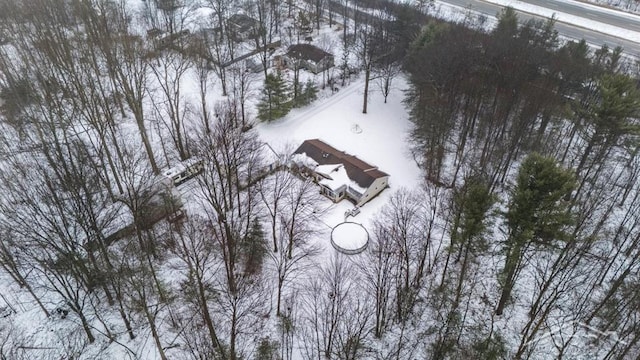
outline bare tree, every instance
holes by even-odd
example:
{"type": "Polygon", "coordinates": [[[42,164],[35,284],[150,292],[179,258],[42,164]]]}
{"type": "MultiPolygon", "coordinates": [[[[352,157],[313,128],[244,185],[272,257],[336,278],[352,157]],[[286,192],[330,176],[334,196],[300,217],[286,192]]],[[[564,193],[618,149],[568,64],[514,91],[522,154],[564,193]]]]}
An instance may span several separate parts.
{"type": "Polygon", "coordinates": [[[273,9],[277,7],[276,2],[272,0],[255,0],[255,2],[249,4],[253,5],[249,12],[254,14],[257,20],[257,25],[254,30],[253,28],[255,48],[260,57],[263,69],[264,76],[266,77],[268,73],[268,64],[270,52],[269,46],[272,42],[273,37],[278,21],[277,17],[277,12],[274,13],[273,9]]]}
{"type": "Polygon", "coordinates": [[[395,299],[395,319],[399,322],[406,322],[409,318],[419,297],[424,285],[426,275],[433,271],[439,256],[438,247],[434,244],[443,191],[435,188],[424,193],[401,190],[393,195],[388,205],[381,210],[380,218],[385,220],[378,223],[375,233],[377,237],[377,242],[385,244],[385,248],[392,252],[393,259],[390,264],[394,266],[392,273],[397,276],[391,283],[395,285],[393,298],[395,299]],[[423,203],[425,199],[430,206],[426,207],[423,203]]]}
{"type": "Polygon", "coordinates": [[[236,44],[230,35],[227,20],[231,13],[229,1],[223,0],[210,0],[209,3],[214,12],[213,24],[213,31],[210,35],[205,37],[205,44],[206,56],[221,82],[222,92],[222,96],[227,96],[227,65],[233,62],[236,55],[236,44]]]}
{"type": "Polygon", "coordinates": [[[191,112],[188,103],[184,98],[181,86],[184,76],[191,67],[191,62],[187,59],[185,55],[171,51],[166,51],[161,53],[155,61],[150,62],[150,68],[153,73],[162,94],[160,99],[154,97],[154,104],[157,120],[163,122],[166,126],[172,139],[179,156],[180,160],[185,160],[190,157],[189,145],[188,141],[186,123],[191,112]]]}
{"type": "Polygon", "coordinates": [[[9,231],[4,231],[3,229],[2,241],[0,241],[0,266],[12,279],[21,288],[26,289],[37,305],[47,317],[50,316],[50,312],[44,305],[42,301],[27,278],[29,274],[28,270],[28,262],[24,263],[27,259],[20,255],[18,251],[18,246],[14,244],[14,240],[9,235],[9,231]]]}
{"type": "MultiPolygon", "coordinates": [[[[212,309],[211,303],[215,296],[215,277],[220,275],[220,267],[213,246],[205,230],[208,226],[205,220],[195,214],[190,216],[186,224],[180,225],[170,242],[170,248],[179,256],[187,270],[187,276],[182,286],[184,290],[186,300],[194,305],[195,311],[202,320],[197,322],[195,326],[183,325],[197,332],[200,325],[206,327],[206,335],[194,345],[195,356],[203,356],[226,358],[226,354],[218,336],[220,329],[219,325],[215,324],[211,315],[212,309]]],[[[186,332],[184,336],[190,336],[186,332]]]]}
{"type": "Polygon", "coordinates": [[[204,128],[207,133],[211,131],[211,127],[212,117],[211,110],[208,105],[207,96],[208,96],[210,87],[213,83],[210,77],[210,61],[207,56],[210,52],[206,49],[208,42],[206,39],[207,34],[203,33],[201,38],[194,36],[192,48],[196,54],[194,57],[194,62],[193,67],[197,77],[198,87],[200,114],[199,114],[203,121],[204,128]]]}
{"type": "Polygon", "coordinates": [[[362,113],[365,114],[367,113],[369,91],[369,87],[374,60],[375,55],[373,50],[374,46],[373,41],[374,43],[373,29],[365,24],[361,30],[359,28],[357,40],[357,50],[361,68],[364,70],[364,83],[363,104],[362,113]]]}
{"type": "Polygon", "coordinates": [[[321,276],[311,280],[302,303],[302,312],[303,330],[300,335],[304,346],[305,357],[309,359],[330,358],[348,359],[352,360],[362,358],[367,348],[367,338],[371,324],[370,321],[373,314],[373,310],[369,303],[360,299],[361,289],[358,288],[357,271],[342,254],[335,253],[330,262],[321,272],[321,276]]]}
{"type": "Polygon", "coordinates": [[[389,229],[385,225],[383,220],[379,220],[374,226],[372,237],[365,257],[360,265],[366,285],[367,293],[373,295],[375,300],[374,307],[374,336],[380,339],[393,321],[392,313],[394,309],[394,295],[393,291],[396,287],[395,280],[399,277],[395,272],[399,269],[395,255],[395,245],[392,241],[388,233],[389,229]]]}
{"type": "Polygon", "coordinates": [[[96,338],[89,317],[89,302],[95,288],[101,286],[96,272],[91,269],[92,265],[85,256],[82,245],[87,240],[87,236],[73,211],[73,195],[62,191],[60,185],[45,166],[39,166],[31,162],[15,162],[21,172],[26,171],[25,166],[29,166],[31,174],[28,183],[16,182],[15,186],[5,187],[3,206],[6,216],[3,220],[3,228],[10,229],[10,236],[18,241],[14,243],[24,260],[23,264],[31,268],[34,273],[32,277],[24,279],[33,281],[36,286],[41,287],[61,301],[63,309],[77,315],[89,342],[93,342],[96,338]]]}
{"type": "Polygon", "coordinates": [[[395,63],[391,63],[383,64],[376,66],[376,79],[381,92],[384,98],[384,103],[387,103],[387,99],[392,89],[392,83],[395,77],[400,74],[401,68],[399,63],[395,63]]]}
{"type": "MultiPolygon", "coordinates": [[[[272,227],[276,232],[272,237],[277,246],[269,254],[277,273],[276,315],[280,316],[282,297],[286,286],[297,279],[312,264],[313,257],[319,252],[319,247],[310,240],[311,236],[317,232],[317,228],[313,224],[317,221],[317,216],[321,215],[321,211],[317,204],[320,200],[315,184],[309,180],[299,180],[287,171],[285,175],[280,176],[290,177],[282,183],[275,183],[274,191],[277,195],[280,185],[284,192],[279,200],[279,208],[275,219],[276,223],[272,227]]],[[[275,174],[276,177],[281,175],[275,174]]]]}
{"type": "Polygon", "coordinates": [[[261,146],[253,131],[244,131],[236,125],[232,110],[221,104],[220,117],[213,127],[210,133],[200,134],[199,144],[202,151],[197,154],[204,162],[204,172],[198,179],[200,185],[198,199],[199,203],[203,206],[208,224],[208,235],[218,247],[224,268],[223,273],[224,281],[219,282],[221,294],[219,305],[224,307],[228,323],[229,359],[236,360],[241,354],[240,343],[244,331],[242,326],[256,325],[260,307],[256,305],[265,303],[258,297],[261,291],[258,285],[260,281],[253,279],[261,275],[244,272],[242,265],[248,261],[247,254],[242,251],[249,241],[255,241],[251,231],[254,220],[260,213],[259,198],[253,183],[261,168],[261,146]]]}
{"type": "Polygon", "coordinates": [[[256,79],[256,75],[247,67],[245,62],[240,62],[230,66],[230,70],[232,75],[231,80],[232,91],[233,95],[230,100],[236,108],[237,117],[240,121],[240,126],[245,129],[252,127],[250,117],[247,110],[247,103],[254,95],[254,82],[256,79]]]}
{"type": "Polygon", "coordinates": [[[163,312],[166,308],[167,304],[166,294],[162,294],[159,290],[158,283],[160,281],[152,264],[147,256],[136,256],[138,254],[147,252],[139,247],[140,243],[137,241],[129,241],[124,249],[129,256],[125,256],[122,260],[123,269],[133,275],[126,277],[126,285],[129,292],[128,300],[132,308],[142,313],[149,327],[159,358],[165,360],[168,358],[165,351],[165,346],[163,342],[160,324],[162,322],[163,312]]]}
{"type": "MultiPolygon", "coordinates": [[[[334,39],[326,34],[322,34],[324,35],[321,35],[318,41],[318,47],[329,53],[331,53],[336,44],[334,39]]],[[[323,78],[322,83],[322,89],[324,89],[325,88],[328,81],[328,77],[327,72],[330,70],[326,68],[323,68],[322,73],[323,78]]]]}
{"type": "Polygon", "coordinates": [[[148,134],[145,110],[145,100],[147,96],[148,74],[148,62],[146,56],[148,49],[141,37],[133,32],[127,18],[123,4],[118,4],[110,18],[112,22],[104,22],[102,28],[104,40],[98,44],[105,60],[108,75],[118,91],[123,97],[126,104],[132,112],[148,158],[152,169],[157,174],[159,170],[148,134]]]}
{"type": "Polygon", "coordinates": [[[319,33],[320,28],[320,24],[324,15],[325,0],[313,0],[314,10],[312,14],[316,25],[316,29],[319,33]]]}

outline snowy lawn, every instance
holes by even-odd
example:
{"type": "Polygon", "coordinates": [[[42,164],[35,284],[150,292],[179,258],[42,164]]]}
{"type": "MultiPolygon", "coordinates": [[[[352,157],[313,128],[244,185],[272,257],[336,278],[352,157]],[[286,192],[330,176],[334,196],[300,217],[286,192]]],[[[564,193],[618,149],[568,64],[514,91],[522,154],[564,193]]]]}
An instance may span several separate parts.
{"type": "MultiPolygon", "coordinates": [[[[292,153],[304,140],[317,138],[340,150],[345,151],[377,167],[390,175],[388,188],[375,198],[363,206],[359,215],[349,218],[350,221],[363,224],[370,232],[372,221],[380,208],[385,204],[392,193],[403,187],[413,189],[420,187],[422,180],[420,171],[410,152],[408,139],[408,133],[412,125],[408,119],[408,114],[402,102],[407,84],[405,78],[399,77],[394,80],[394,88],[385,104],[374,80],[370,84],[368,114],[362,114],[362,109],[364,82],[359,78],[329,98],[322,99],[305,108],[294,110],[284,118],[270,123],[262,123],[257,126],[260,137],[279,152],[292,153]]],[[[328,227],[332,227],[344,221],[344,212],[354,207],[351,202],[344,200],[333,206],[327,198],[327,204],[330,208],[326,215],[321,219],[328,227]]],[[[331,240],[327,237],[326,244],[331,240]]]]}

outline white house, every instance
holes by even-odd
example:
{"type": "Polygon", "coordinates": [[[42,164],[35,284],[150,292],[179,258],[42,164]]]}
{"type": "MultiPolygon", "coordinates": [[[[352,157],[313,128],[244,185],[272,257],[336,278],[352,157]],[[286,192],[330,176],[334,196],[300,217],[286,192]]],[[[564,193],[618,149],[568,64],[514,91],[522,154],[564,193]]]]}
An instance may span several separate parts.
{"type": "Polygon", "coordinates": [[[304,141],[292,156],[292,166],[302,173],[312,177],[320,186],[320,192],[335,202],[346,198],[354,202],[357,206],[361,206],[373,198],[388,186],[389,175],[381,171],[375,166],[369,164],[354,156],[338,150],[318,139],[312,139],[304,141]]]}

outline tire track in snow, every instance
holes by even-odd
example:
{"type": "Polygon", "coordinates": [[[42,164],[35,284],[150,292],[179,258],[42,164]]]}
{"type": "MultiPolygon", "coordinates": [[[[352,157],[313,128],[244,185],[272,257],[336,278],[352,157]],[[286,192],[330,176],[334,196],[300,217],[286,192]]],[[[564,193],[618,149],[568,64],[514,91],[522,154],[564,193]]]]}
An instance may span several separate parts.
{"type": "Polygon", "coordinates": [[[282,120],[265,126],[271,129],[269,130],[292,126],[300,121],[314,116],[345,99],[345,98],[359,90],[363,82],[362,80],[358,79],[346,87],[341,89],[338,93],[320,101],[318,104],[300,112],[292,116],[289,116],[282,120]]]}

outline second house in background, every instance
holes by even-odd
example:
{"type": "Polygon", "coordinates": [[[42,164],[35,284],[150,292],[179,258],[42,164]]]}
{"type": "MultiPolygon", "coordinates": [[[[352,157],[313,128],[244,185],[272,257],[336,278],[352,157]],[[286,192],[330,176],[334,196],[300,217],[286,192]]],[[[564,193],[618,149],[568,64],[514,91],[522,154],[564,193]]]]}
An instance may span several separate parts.
{"type": "Polygon", "coordinates": [[[291,64],[295,62],[299,62],[299,66],[315,74],[319,73],[334,66],[334,56],[331,54],[311,44],[296,44],[290,46],[286,55],[287,62],[291,64]]]}

